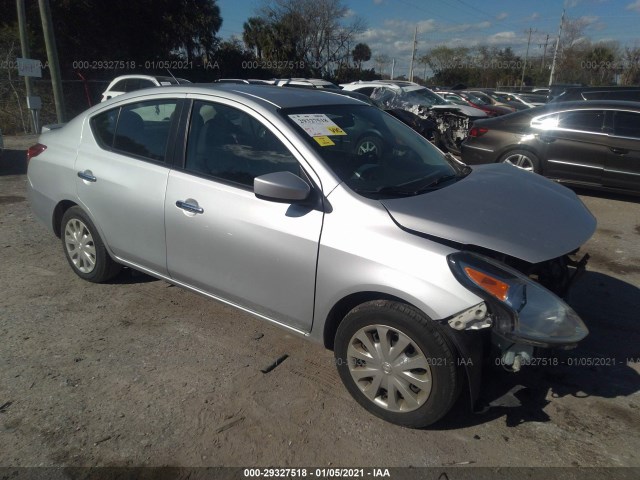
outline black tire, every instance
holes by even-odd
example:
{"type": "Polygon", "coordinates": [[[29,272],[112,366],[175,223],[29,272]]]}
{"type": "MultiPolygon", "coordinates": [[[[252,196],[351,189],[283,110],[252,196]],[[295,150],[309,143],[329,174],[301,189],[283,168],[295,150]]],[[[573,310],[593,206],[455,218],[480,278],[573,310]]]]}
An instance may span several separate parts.
{"type": "Polygon", "coordinates": [[[346,388],[358,403],[375,415],[394,424],[414,428],[423,428],[441,419],[452,407],[460,392],[461,381],[455,349],[438,325],[415,308],[405,304],[383,300],[365,302],[351,310],[339,325],[336,334],[334,353],[339,374],[346,388]],[[357,360],[355,355],[367,354],[368,350],[359,339],[365,337],[371,340],[377,355],[382,351],[387,351],[381,356],[387,359],[379,363],[371,354],[372,360],[357,360]],[[385,343],[380,337],[381,331],[391,348],[385,349],[385,343]],[[368,372],[374,372],[372,377],[368,378],[368,372]],[[426,368],[411,368],[415,366],[426,366],[426,368]],[[359,381],[354,380],[354,375],[359,377],[359,381]],[[368,397],[363,391],[370,392],[368,397]]]}
{"type": "Polygon", "coordinates": [[[367,156],[371,158],[379,159],[382,154],[382,142],[380,138],[372,135],[366,135],[359,139],[356,145],[356,154],[359,156],[367,156]]]}
{"type": "Polygon", "coordinates": [[[499,158],[498,162],[512,165],[525,170],[540,174],[541,172],[541,163],[538,157],[533,153],[527,150],[517,149],[506,152],[499,158]]]}
{"type": "Polygon", "coordinates": [[[90,282],[99,283],[110,280],[120,272],[122,266],[111,259],[93,223],[86,213],[78,205],[68,209],[63,216],[61,222],[61,239],[64,253],[73,271],[80,277],[90,282]]]}

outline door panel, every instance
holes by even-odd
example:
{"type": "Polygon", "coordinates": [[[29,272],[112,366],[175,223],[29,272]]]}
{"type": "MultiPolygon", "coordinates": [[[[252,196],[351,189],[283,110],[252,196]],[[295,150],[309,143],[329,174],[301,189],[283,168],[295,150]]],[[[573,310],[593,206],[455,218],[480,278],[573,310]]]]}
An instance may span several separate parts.
{"type": "Polygon", "coordinates": [[[172,171],[169,176],[166,201],[167,264],[170,275],[177,280],[300,329],[310,330],[313,310],[316,262],[323,213],[304,207],[260,200],[251,191],[217,182],[179,171],[172,171]],[[201,209],[202,213],[187,211],[175,205],[179,201],[188,201],[201,209]]]}
{"type": "Polygon", "coordinates": [[[605,169],[603,183],[606,187],[629,189],[640,191],[640,113],[632,112],[613,112],[613,134],[609,140],[610,150],[605,169]]]}
{"type": "Polygon", "coordinates": [[[172,120],[166,115],[168,110],[174,109],[178,102],[174,98],[149,102],[141,102],[118,107],[94,116],[87,125],[80,145],[75,167],[78,175],[76,182],[78,197],[102,233],[103,239],[115,255],[163,274],[167,274],[164,220],[164,202],[169,168],[163,163],[172,120]],[[143,120],[140,114],[149,109],[160,112],[156,118],[147,117],[143,120]]]}
{"type": "MultiPolygon", "coordinates": [[[[557,124],[549,123],[549,128],[545,128],[536,135],[538,148],[545,163],[543,170],[544,175],[549,177],[593,184],[601,184],[604,165],[609,154],[609,148],[602,143],[606,141],[607,135],[603,132],[605,113],[600,110],[578,110],[557,113],[557,124]]],[[[544,124],[544,118],[540,123],[544,124]]]]}
{"type": "Polygon", "coordinates": [[[323,212],[307,206],[259,200],[253,193],[253,179],[257,176],[278,171],[286,171],[305,176],[293,153],[270,131],[267,123],[244,110],[219,103],[195,101],[191,114],[184,169],[172,171],[169,175],[165,208],[168,271],[173,278],[288,325],[306,331],[310,330],[313,311],[316,267],[323,212]]]}

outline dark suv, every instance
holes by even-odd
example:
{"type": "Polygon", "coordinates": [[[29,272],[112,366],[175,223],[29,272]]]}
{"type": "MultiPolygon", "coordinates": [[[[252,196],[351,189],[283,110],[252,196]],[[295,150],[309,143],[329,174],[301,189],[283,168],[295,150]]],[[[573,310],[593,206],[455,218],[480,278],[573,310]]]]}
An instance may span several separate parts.
{"type": "Polygon", "coordinates": [[[511,164],[553,179],[581,186],[640,193],[640,102],[604,101],[554,103],[504,116],[474,122],[468,137],[462,146],[462,160],[469,165],[500,162],[511,164]]]}

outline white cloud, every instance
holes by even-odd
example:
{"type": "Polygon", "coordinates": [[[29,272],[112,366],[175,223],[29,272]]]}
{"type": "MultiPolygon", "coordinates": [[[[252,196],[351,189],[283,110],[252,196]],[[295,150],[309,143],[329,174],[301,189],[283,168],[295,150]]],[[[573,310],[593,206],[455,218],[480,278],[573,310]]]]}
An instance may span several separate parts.
{"type": "Polygon", "coordinates": [[[487,38],[488,43],[492,45],[500,44],[505,43],[513,43],[517,37],[514,31],[505,31],[503,32],[499,32],[488,37],[487,38]]]}
{"type": "Polygon", "coordinates": [[[508,13],[504,12],[502,12],[496,16],[496,19],[499,21],[506,19],[509,15],[508,13]]]}
{"type": "Polygon", "coordinates": [[[348,18],[352,17],[356,15],[356,12],[354,10],[350,9],[348,9],[345,13],[344,18],[348,18]]]}
{"type": "Polygon", "coordinates": [[[491,23],[487,21],[484,21],[479,23],[473,24],[463,24],[455,25],[441,29],[441,32],[448,33],[467,32],[465,31],[485,29],[490,27],[491,23]]]}
{"type": "Polygon", "coordinates": [[[639,12],[640,12],[640,0],[636,0],[636,1],[627,5],[626,8],[628,10],[633,10],[639,12]]]}

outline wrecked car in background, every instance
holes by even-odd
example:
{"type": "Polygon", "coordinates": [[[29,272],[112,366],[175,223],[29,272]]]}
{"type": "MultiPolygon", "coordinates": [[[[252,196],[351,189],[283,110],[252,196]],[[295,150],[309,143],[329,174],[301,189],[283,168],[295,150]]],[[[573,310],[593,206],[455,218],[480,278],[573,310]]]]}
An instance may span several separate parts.
{"type": "Polygon", "coordinates": [[[395,109],[405,110],[418,116],[424,123],[425,136],[430,139],[444,151],[459,155],[461,143],[466,139],[470,127],[474,120],[487,118],[487,114],[480,109],[467,105],[459,105],[451,103],[427,88],[411,82],[399,81],[383,81],[355,82],[341,85],[343,89],[368,94],[377,105],[386,110],[395,109]]]}

